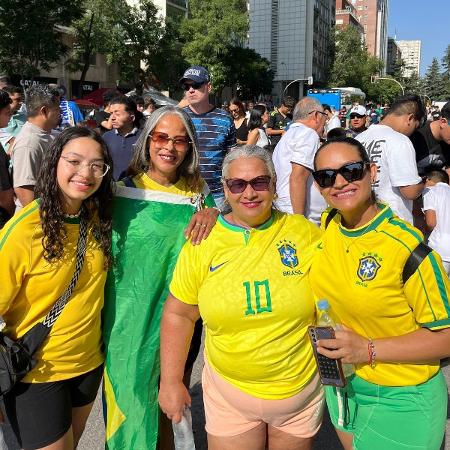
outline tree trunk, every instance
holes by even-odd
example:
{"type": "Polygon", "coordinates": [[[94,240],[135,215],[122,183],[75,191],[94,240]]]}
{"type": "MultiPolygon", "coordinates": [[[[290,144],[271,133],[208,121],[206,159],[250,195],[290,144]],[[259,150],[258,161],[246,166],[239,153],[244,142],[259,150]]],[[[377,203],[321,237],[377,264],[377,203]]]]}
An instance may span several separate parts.
{"type": "Polygon", "coordinates": [[[84,63],[79,82],[78,91],[78,98],[82,98],[83,94],[83,84],[86,78],[86,75],[89,69],[91,53],[92,53],[92,47],[90,41],[91,36],[92,32],[94,17],[94,12],[91,12],[91,17],[90,19],[88,32],[86,37],[85,46],[85,51],[83,55],[83,63],[84,63]]]}

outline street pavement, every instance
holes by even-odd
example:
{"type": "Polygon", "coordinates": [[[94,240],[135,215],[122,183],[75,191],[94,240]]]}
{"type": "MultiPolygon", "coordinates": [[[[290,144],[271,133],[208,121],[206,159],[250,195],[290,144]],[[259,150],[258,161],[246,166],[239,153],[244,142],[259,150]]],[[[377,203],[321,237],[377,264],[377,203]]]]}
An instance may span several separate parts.
{"type": "MultiPolygon", "coordinates": [[[[202,401],[201,378],[201,373],[203,362],[203,358],[199,357],[194,367],[191,382],[192,410],[194,436],[197,450],[207,450],[206,439],[206,435],[204,429],[204,415],[202,401]]],[[[104,450],[104,430],[102,410],[100,395],[98,395],[89,419],[84,433],[78,447],[78,450],[104,450]]],[[[342,450],[334,430],[329,420],[328,416],[326,416],[314,443],[314,450],[342,450]]],[[[20,450],[8,424],[3,426],[6,445],[0,442],[0,450],[20,450]]],[[[450,362],[446,361],[443,365],[443,371],[447,382],[447,386],[450,386],[450,362]]],[[[450,450],[450,420],[447,420],[447,430],[448,442],[443,443],[441,450],[450,450]]],[[[148,450],[146,449],[134,449],[130,448],[129,450],[148,450]]],[[[447,416],[450,418],[450,408],[447,416]]]]}

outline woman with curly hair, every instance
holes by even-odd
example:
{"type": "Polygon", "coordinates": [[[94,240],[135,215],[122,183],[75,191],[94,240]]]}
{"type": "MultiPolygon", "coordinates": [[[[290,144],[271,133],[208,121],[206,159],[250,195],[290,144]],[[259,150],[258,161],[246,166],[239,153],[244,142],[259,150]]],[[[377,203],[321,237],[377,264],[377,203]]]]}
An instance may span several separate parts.
{"type": "Polygon", "coordinates": [[[112,262],[111,249],[111,217],[112,181],[111,160],[103,140],[94,132],[85,128],[69,128],[60,133],[44,157],[37,189],[39,197],[24,208],[6,224],[0,233],[0,312],[6,323],[5,333],[13,339],[18,339],[32,327],[43,320],[57,300],[66,290],[75,272],[77,247],[81,225],[87,224],[86,250],[80,274],[68,302],[54,324],[48,336],[35,354],[36,365],[4,398],[6,413],[22,449],[52,449],[65,450],[76,448],[98,390],[103,371],[103,355],[101,349],[101,310],[103,306],[106,273],[112,262]]]}

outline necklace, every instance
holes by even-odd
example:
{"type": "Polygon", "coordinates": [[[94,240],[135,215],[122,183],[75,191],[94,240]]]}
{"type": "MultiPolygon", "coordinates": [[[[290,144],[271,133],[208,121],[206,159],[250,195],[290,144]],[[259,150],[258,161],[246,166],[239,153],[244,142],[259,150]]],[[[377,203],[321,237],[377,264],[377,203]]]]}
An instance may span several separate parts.
{"type": "Polygon", "coordinates": [[[81,213],[81,208],[77,213],[73,214],[64,214],[64,217],[67,218],[77,218],[79,217],[81,213]]]}

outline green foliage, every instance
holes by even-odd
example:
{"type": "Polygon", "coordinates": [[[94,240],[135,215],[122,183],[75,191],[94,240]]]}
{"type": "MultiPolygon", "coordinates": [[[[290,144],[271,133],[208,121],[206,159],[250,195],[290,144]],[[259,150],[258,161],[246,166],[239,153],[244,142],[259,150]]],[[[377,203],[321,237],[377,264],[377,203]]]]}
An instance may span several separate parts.
{"type": "Polygon", "coordinates": [[[443,91],[443,76],[440,70],[440,66],[437,58],[433,58],[432,63],[428,68],[424,78],[424,86],[425,94],[429,96],[434,101],[438,100],[445,99],[445,94],[443,91]]]}
{"type": "Polygon", "coordinates": [[[225,2],[221,0],[189,0],[189,18],[182,21],[181,34],[184,41],[182,55],[190,65],[198,64],[206,66],[210,72],[214,91],[220,91],[228,82],[228,75],[229,71],[225,61],[229,59],[231,49],[245,40],[248,30],[248,18],[246,0],[229,0],[225,2]]]}
{"type": "Polygon", "coordinates": [[[260,94],[269,94],[272,89],[274,74],[270,67],[270,62],[265,58],[258,54],[255,50],[237,46],[228,48],[228,57],[224,62],[228,70],[226,74],[227,84],[231,86],[238,86],[238,91],[241,98],[246,99],[252,99],[260,94]]]}
{"type": "Polygon", "coordinates": [[[90,56],[96,53],[100,53],[106,56],[107,64],[115,63],[119,64],[121,80],[129,82],[145,78],[148,73],[148,67],[152,64],[154,57],[160,50],[160,44],[165,34],[165,29],[163,21],[157,14],[158,10],[151,0],[140,0],[136,5],[131,6],[124,0],[84,0],[85,15],[73,24],[75,39],[75,48],[67,66],[69,70],[87,70],[90,56]],[[140,61],[147,68],[141,68],[140,61]]]}
{"type": "Polygon", "coordinates": [[[82,0],[73,0],[69,2],[54,0],[1,0],[0,5],[0,71],[12,74],[19,74],[23,77],[33,77],[38,75],[41,69],[48,70],[67,52],[68,48],[62,41],[58,26],[68,26],[75,20],[79,19],[83,14],[82,0]]]}
{"type": "Polygon", "coordinates": [[[365,46],[361,41],[359,33],[356,28],[351,25],[341,30],[337,30],[335,36],[335,41],[334,60],[331,72],[330,86],[337,87],[342,87],[349,86],[359,88],[365,91],[370,83],[370,76],[378,72],[382,67],[382,63],[379,59],[369,55],[365,46]]]}

